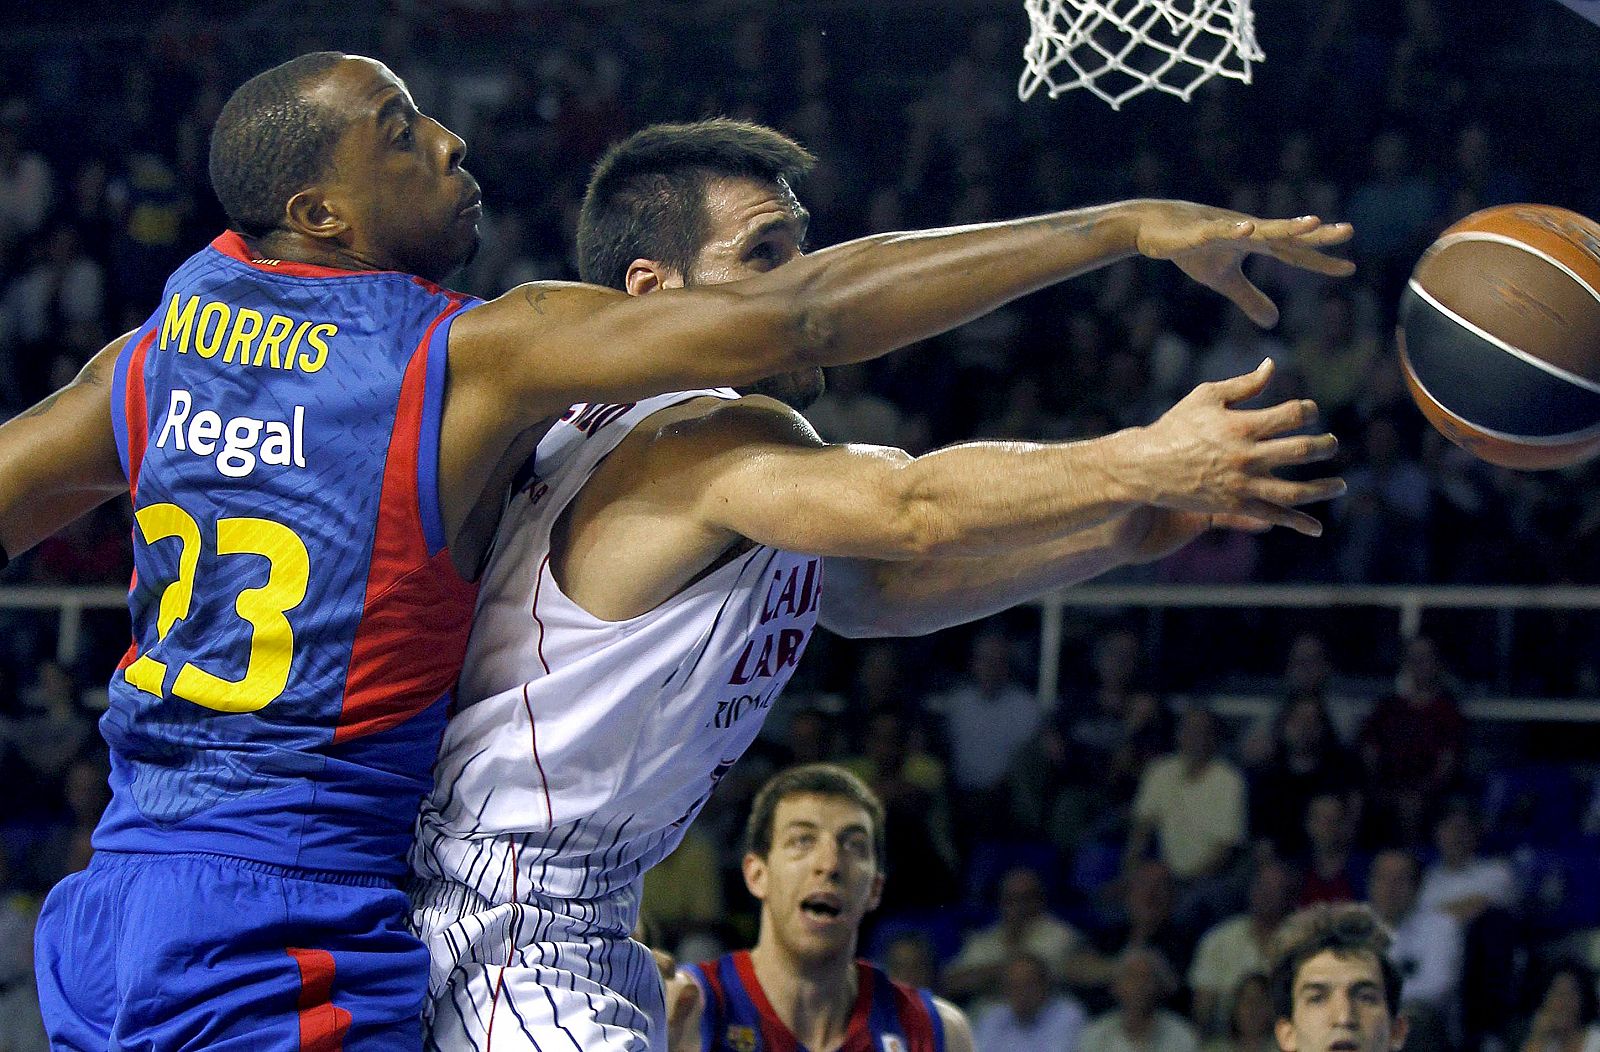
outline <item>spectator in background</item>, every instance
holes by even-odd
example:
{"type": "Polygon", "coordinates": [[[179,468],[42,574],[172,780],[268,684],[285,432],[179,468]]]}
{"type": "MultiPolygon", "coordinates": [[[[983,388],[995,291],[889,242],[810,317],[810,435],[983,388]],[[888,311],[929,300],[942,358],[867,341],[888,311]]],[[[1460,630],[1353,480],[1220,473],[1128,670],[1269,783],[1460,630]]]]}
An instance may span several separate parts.
{"type": "Polygon", "coordinates": [[[888,872],[917,874],[917,879],[887,884],[880,909],[888,916],[905,909],[933,907],[952,901],[957,896],[959,861],[956,856],[944,767],[932,754],[914,748],[916,739],[906,717],[897,709],[881,708],[868,715],[863,754],[844,760],[841,765],[867,783],[881,799],[886,811],[886,865],[888,872]]]}
{"type": "Polygon", "coordinates": [[[1000,989],[1003,998],[982,1012],[974,1023],[974,1039],[977,1052],[1079,1052],[1081,1035],[1086,1018],[1082,1005],[1069,995],[1053,991],[1049,966],[1035,954],[1020,952],[1004,964],[1000,989]]]}
{"type": "Polygon", "coordinates": [[[10,355],[9,387],[3,398],[13,406],[30,406],[69,380],[105,341],[104,310],[104,276],[99,264],[85,254],[76,230],[60,223],[49,230],[38,247],[37,257],[7,289],[0,305],[0,348],[10,355]]]}
{"type": "Polygon", "coordinates": [[[965,677],[954,689],[929,699],[929,707],[943,716],[948,732],[956,785],[960,792],[956,802],[968,830],[993,827],[996,815],[1004,814],[1004,777],[1019,749],[1036,735],[1043,717],[1033,693],[1014,678],[1011,666],[1011,644],[997,626],[989,625],[980,630],[972,642],[965,677]]]}
{"type": "Polygon", "coordinates": [[[35,820],[47,821],[63,809],[66,772],[73,759],[82,754],[94,735],[93,723],[78,705],[77,685],[70,673],[57,662],[48,659],[37,664],[32,682],[22,690],[22,710],[5,729],[34,789],[29,795],[8,803],[12,819],[31,817],[35,820]]]}
{"type": "Polygon", "coordinates": [[[1068,964],[1068,980],[1085,990],[1093,1008],[1104,1005],[1104,991],[1114,983],[1121,958],[1131,949],[1152,948],[1181,975],[1187,970],[1194,947],[1193,934],[1175,920],[1173,907],[1176,891],[1172,874],[1165,864],[1156,860],[1146,860],[1136,866],[1122,881],[1121,917],[1095,933],[1093,945],[1073,955],[1068,964]]]}
{"type": "Polygon", "coordinates": [[[1191,705],[1179,719],[1177,752],[1152,762],[1142,776],[1133,809],[1134,829],[1129,838],[1126,857],[1130,862],[1144,857],[1155,840],[1159,856],[1194,897],[1186,907],[1199,908],[1199,896],[1212,896],[1246,841],[1246,786],[1243,776],[1232,763],[1218,754],[1220,725],[1214,713],[1201,705],[1191,705]]]}
{"type": "Polygon", "coordinates": [[[1431,512],[1432,484],[1418,460],[1404,449],[1393,418],[1374,414],[1363,423],[1361,456],[1346,474],[1349,487],[1346,497],[1332,505],[1332,516],[1339,529],[1334,559],[1341,580],[1351,583],[1394,582],[1421,582],[1427,579],[1429,555],[1427,536],[1431,512]]]}
{"type": "Polygon", "coordinates": [[[726,917],[717,845],[699,825],[692,825],[677,848],[658,865],[646,871],[643,882],[642,911],[648,919],[652,944],[669,950],[679,959],[688,961],[707,959],[720,955],[722,947],[718,939],[726,917]],[[684,946],[686,939],[697,940],[693,945],[684,946]]]}
{"type": "Polygon", "coordinates": [[[33,965],[33,932],[37,915],[38,899],[34,896],[25,894],[13,883],[5,851],[0,850],[0,1052],[49,1052],[49,1044],[39,1012],[33,965]]]}
{"type": "Polygon", "coordinates": [[[1349,795],[1335,792],[1323,792],[1312,797],[1306,807],[1305,830],[1308,846],[1302,869],[1303,878],[1298,899],[1300,905],[1347,902],[1360,898],[1361,886],[1359,868],[1354,857],[1354,848],[1357,812],[1349,795]]]}
{"type": "Polygon", "coordinates": [[[12,98],[0,105],[0,276],[9,270],[7,264],[24,240],[41,229],[49,213],[53,197],[53,177],[49,164],[41,154],[25,146],[27,108],[23,100],[12,98]]]}
{"type": "Polygon", "coordinates": [[[1461,925],[1452,917],[1437,910],[1421,908],[1417,900],[1419,868],[1416,858],[1407,850],[1389,849],[1376,854],[1371,864],[1368,885],[1368,903],[1373,912],[1392,930],[1394,941],[1389,954],[1404,980],[1402,1010],[1410,1019],[1410,1047],[1415,1052],[1452,1048],[1460,1008],[1459,1001],[1464,946],[1461,925]]]}
{"type": "Polygon", "coordinates": [[[42,896],[61,879],[86,867],[93,853],[91,836],[110,798],[108,759],[99,743],[94,741],[67,765],[63,779],[64,811],[28,854],[21,878],[29,890],[42,896]]]}
{"type": "MultiPolygon", "coordinates": [[[[1282,702],[1273,721],[1271,752],[1266,762],[1251,772],[1248,793],[1253,837],[1266,840],[1279,858],[1302,857],[1308,846],[1305,829],[1307,808],[1311,799],[1323,793],[1349,794],[1358,790],[1361,774],[1359,762],[1338,738],[1321,694],[1306,692],[1292,695],[1282,702]]],[[[1309,635],[1296,639],[1295,649],[1317,639],[1309,635]]]]}
{"type": "Polygon", "coordinates": [[[942,990],[938,985],[938,970],[937,957],[933,944],[927,936],[915,931],[905,931],[889,939],[882,952],[884,970],[892,980],[917,989],[942,990]]]}
{"type": "Polygon", "coordinates": [[[1118,1007],[1092,1021],[1084,1031],[1081,1052],[1199,1052],[1199,1039],[1194,1027],[1179,1015],[1162,1006],[1178,989],[1172,965],[1156,950],[1147,946],[1129,949],[1119,958],[1113,989],[1118,1007]]]}
{"type": "Polygon", "coordinates": [[[1462,1026],[1469,1043],[1483,1035],[1504,1033],[1518,1007],[1519,956],[1525,952],[1525,936],[1517,913],[1520,895],[1515,874],[1508,860],[1478,855],[1479,822],[1472,802],[1463,796],[1449,800],[1434,826],[1434,843],[1440,857],[1426,869],[1418,895],[1419,909],[1444,911],[1465,928],[1461,985],[1462,1026]]]}
{"type": "Polygon", "coordinates": [[[1280,1052],[1274,1036],[1275,1015],[1273,1010],[1268,977],[1260,972],[1252,972],[1243,976],[1235,985],[1228,1000],[1232,1006],[1226,1035],[1214,1038],[1203,1045],[1203,1052],[1280,1052]]]}
{"type": "Polygon", "coordinates": [[[1307,326],[1304,335],[1295,347],[1294,365],[1303,381],[1306,395],[1316,400],[1322,419],[1342,422],[1355,405],[1370,367],[1383,351],[1378,332],[1359,326],[1352,293],[1343,287],[1328,284],[1320,295],[1315,323],[1307,326]]]}
{"type": "Polygon", "coordinates": [[[1515,873],[1507,859],[1482,857],[1478,852],[1480,830],[1473,803],[1466,797],[1456,797],[1449,800],[1434,825],[1433,841],[1439,858],[1425,870],[1418,896],[1421,908],[1443,911],[1468,926],[1491,909],[1510,910],[1517,908],[1519,896],[1515,873]]]}
{"type": "MultiPolygon", "coordinates": [[[[1187,976],[1193,999],[1190,1015],[1204,1034],[1224,1031],[1233,1020],[1232,993],[1244,978],[1265,971],[1271,959],[1272,941],[1279,926],[1294,908],[1298,877],[1287,865],[1271,858],[1257,865],[1248,894],[1248,911],[1217,923],[1201,937],[1187,976]]],[[[1267,1009],[1270,1033],[1270,1002],[1267,1009]]]]}
{"type": "Polygon", "coordinates": [[[1025,867],[1016,867],[1004,873],[997,892],[999,919],[994,925],[970,933],[945,972],[943,988],[950,998],[964,1002],[999,989],[1008,963],[1024,952],[1042,961],[1048,970],[1051,982],[1060,982],[1068,977],[1070,962],[1085,944],[1080,932],[1048,911],[1045,885],[1037,872],[1025,867]]]}
{"type": "Polygon", "coordinates": [[[1543,982],[1537,989],[1537,999],[1520,1052],[1600,1052],[1600,1005],[1597,1001],[1595,973],[1585,964],[1571,959],[1556,962],[1547,972],[1543,982]]]}
{"type": "Polygon", "coordinates": [[[1355,251],[1359,263],[1375,279],[1381,297],[1391,303],[1427,241],[1436,211],[1436,192],[1432,178],[1424,171],[1411,171],[1411,147],[1401,131],[1390,129],[1373,138],[1369,158],[1370,176],[1353,191],[1346,214],[1354,226],[1363,233],[1355,251]]]}
{"type": "Polygon", "coordinates": [[[1358,741],[1367,776],[1367,795],[1375,817],[1387,818],[1393,826],[1382,839],[1411,846],[1423,841],[1426,817],[1457,781],[1467,727],[1432,638],[1420,634],[1406,643],[1395,691],[1378,701],[1362,726],[1358,741]]]}

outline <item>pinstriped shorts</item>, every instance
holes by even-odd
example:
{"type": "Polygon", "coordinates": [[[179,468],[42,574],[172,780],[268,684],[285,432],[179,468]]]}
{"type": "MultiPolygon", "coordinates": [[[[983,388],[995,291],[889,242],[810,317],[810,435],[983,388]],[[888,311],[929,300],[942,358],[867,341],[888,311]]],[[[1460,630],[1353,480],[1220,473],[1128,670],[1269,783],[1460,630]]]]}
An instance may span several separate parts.
{"type": "Polygon", "coordinates": [[[571,904],[559,900],[494,904],[472,889],[452,881],[417,879],[410,888],[413,926],[430,953],[429,998],[424,1012],[428,1048],[446,1052],[649,1052],[665,1052],[665,1009],[663,987],[651,952],[624,933],[599,930],[593,923],[571,916],[571,904]]]}

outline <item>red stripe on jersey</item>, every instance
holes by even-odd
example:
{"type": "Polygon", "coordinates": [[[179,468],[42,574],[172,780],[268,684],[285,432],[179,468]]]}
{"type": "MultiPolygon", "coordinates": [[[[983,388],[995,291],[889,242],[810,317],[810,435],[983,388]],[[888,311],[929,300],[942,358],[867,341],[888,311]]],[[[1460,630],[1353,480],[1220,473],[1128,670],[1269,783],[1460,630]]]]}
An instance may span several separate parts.
{"type": "Polygon", "coordinates": [[[454,685],[465,653],[477,587],[457,575],[446,547],[430,558],[421,518],[417,480],[428,344],[437,325],[461,305],[456,301],[433,321],[405,371],[385,467],[362,617],[352,645],[341,712],[334,734],[335,744],[396,726],[440,699],[454,685]]]}
{"type": "Polygon", "coordinates": [[[734,966],[747,995],[757,1011],[761,1028],[763,1052],[799,1052],[801,1046],[796,1037],[778,1015],[768,999],[754,971],[752,960],[748,951],[738,951],[733,956],[734,966]]]}
{"type": "Polygon", "coordinates": [[[843,1050],[860,1050],[864,1052],[871,1052],[874,1046],[871,1024],[872,995],[874,986],[873,968],[865,962],[857,961],[857,979],[858,985],[857,998],[848,1021],[843,1050]]]}
{"type": "Polygon", "coordinates": [[[916,989],[891,980],[894,991],[895,1011],[909,1048],[910,1052],[936,1052],[938,1045],[934,1020],[930,1016],[928,1008],[922,997],[916,989]]]}
{"type": "Polygon", "coordinates": [[[351,1012],[332,1004],[331,999],[335,968],[334,959],[329,951],[289,947],[285,951],[296,961],[300,976],[300,989],[297,1000],[299,1019],[299,1048],[304,1052],[342,1052],[342,1041],[352,1022],[351,1012]]]}
{"type": "Polygon", "coordinates": [[[554,825],[552,804],[548,786],[548,782],[538,754],[536,729],[528,694],[528,683],[522,686],[522,697],[530,725],[530,735],[532,754],[538,771],[547,808],[547,820],[552,829],[554,825]]]}
{"type": "Polygon", "coordinates": [[[147,444],[149,427],[144,376],[144,366],[147,353],[157,333],[153,328],[138,342],[129,358],[124,383],[124,417],[127,433],[128,451],[128,470],[130,494],[136,496],[140,469],[147,444]]]}

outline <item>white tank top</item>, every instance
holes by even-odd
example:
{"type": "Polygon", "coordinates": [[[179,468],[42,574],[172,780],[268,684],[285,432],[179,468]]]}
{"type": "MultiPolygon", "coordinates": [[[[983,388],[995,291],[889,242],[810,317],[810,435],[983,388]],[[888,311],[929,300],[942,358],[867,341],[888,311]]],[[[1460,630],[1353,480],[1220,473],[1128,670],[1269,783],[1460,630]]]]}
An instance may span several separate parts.
{"type": "Polygon", "coordinates": [[[458,710],[448,723],[435,772],[435,787],[422,806],[412,864],[420,877],[458,881],[493,902],[518,901],[548,905],[550,899],[589,900],[585,915],[603,929],[631,929],[640,875],[673,850],[719,780],[753,741],[768,709],[792,674],[815,625],[821,586],[821,559],[760,547],[737,556],[648,613],[616,623],[595,618],[566,596],[550,571],[550,536],[555,521],[604,459],[644,418],[693,397],[738,397],[721,389],[664,395],[629,405],[575,405],[537,446],[534,478],[520,478],[501,520],[485,573],[458,693],[458,710]],[[624,891],[611,908],[596,903],[624,891]]]}

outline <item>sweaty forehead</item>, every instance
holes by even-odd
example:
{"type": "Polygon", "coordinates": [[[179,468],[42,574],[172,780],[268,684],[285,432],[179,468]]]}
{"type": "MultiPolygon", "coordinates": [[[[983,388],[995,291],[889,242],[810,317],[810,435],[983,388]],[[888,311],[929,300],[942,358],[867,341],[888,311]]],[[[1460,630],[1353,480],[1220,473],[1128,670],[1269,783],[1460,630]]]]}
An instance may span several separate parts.
{"type": "Polygon", "coordinates": [[[760,229],[774,223],[786,223],[792,227],[797,238],[803,236],[809,216],[785,180],[769,181],[746,177],[715,176],[706,183],[705,204],[713,241],[732,239],[748,231],[760,229]]]}
{"type": "Polygon", "coordinates": [[[381,62],[360,56],[348,56],[304,88],[305,98],[348,120],[376,113],[385,101],[396,95],[409,99],[409,93],[404,83],[381,62]]]}

